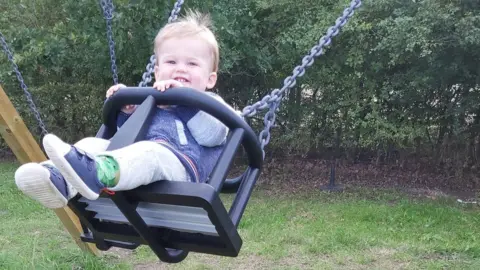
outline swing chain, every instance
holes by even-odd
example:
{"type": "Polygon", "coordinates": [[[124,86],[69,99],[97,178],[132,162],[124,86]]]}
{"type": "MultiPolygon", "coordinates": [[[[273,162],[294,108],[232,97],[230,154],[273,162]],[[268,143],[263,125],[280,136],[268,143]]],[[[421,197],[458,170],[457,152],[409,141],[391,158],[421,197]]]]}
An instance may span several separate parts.
{"type": "Polygon", "coordinates": [[[151,56],[147,65],[146,68],[147,71],[142,75],[142,80],[139,84],[138,86],[141,87],[147,87],[148,83],[150,83],[152,80],[152,74],[154,71],[155,64],[156,60],[155,54],[151,55],[151,56]]]}
{"type": "Polygon", "coordinates": [[[322,36],[319,41],[302,60],[302,64],[294,68],[292,76],[287,77],[284,81],[284,86],[280,89],[274,89],[271,93],[252,105],[247,106],[243,109],[242,114],[243,117],[251,117],[257,114],[259,110],[263,110],[268,107],[270,108],[264,118],[264,129],[260,132],[259,137],[264,159],[265,157],[264,147],[270,142],[270,130],[275,121],[275,114],[283,97],[288,95],[289,91],[295,86],[297,78],[303,76],[307,67],[309,67],[314,63],[314,59],[324,53],[324,48],[330,44],[333,37],[337,36],[342,28],[354,14],[355,9],[359,8],[362,4],[361,0],[352,0],[349,7],[344,9],[343,14],[335,21],[335,25],[329,28],[326,35],[322,36]]]}
{"type": "MultiPolygon", "coordinates": [[[[155,54],[154,54],[150,57],[150,61],[148,65],[147,63],[146,70],[142,76],[142,80],[139,84],[138,86],[141,87],[146,87],[152,80],[152,75],[151,75],[154,71],[156,60],[155,54]]],[[[178,18],[178,15],[184,2],[184,0],[177,0],[170,14],[170,16],[168,20],[168,24],[174,21],[178,18]]]]}
{"type": "Polygon", "coordinates": [[[170,23],[174,21],[178,18],[178,15],[180,12],[182,4],[183,6],[184,0],[177,0],[175,4],[174,3],[174,8],[172,10],[170,14],[170,16],[168,20],[168,23],[170,23]]]}
{"type": "Polygon", "coordinates": [[[112,26],[111,20],[113,19],[113,15],[114,9],[112,0],[102,0],[101,5],[106,22],[107,34],[108,41],[111,61],[111,70],[113,75],[113,79],[114,85],[118,84],[118,77],[116,61],[115,50],[115,43],[113,39],[113,35],[112,26]]]}
{"type": "Polygon", "coordinates": [[[32,96],[30,92],[29,92],[25,83],[23,77],[20,72],[17,65],[14,61],[13,53],[10,50],[2,33],[0,31],[0,42],[6,55],[11,64],[19,82],[22,89],[27,99],[28,104],[34,115],[37,121],[42,132],[42,136],[47,134],[48,133],[44,123],[41,118],[40,114],[32,98],[32,96]]]}
{"type": "Polygon", "coordinates": [[[274,125],[276,117],[275,111],[276,111],[280,103],[281,102],[276,102],[268,104],[270,108],[269,110],[266,114],[264,118],[264,124],[265,128],[259,134],[259,139],[261,144],[261,148],[263,153],[263,158],[265,158],[265,153],[264,148],[270,141],[271,135],[270,130],[273,125],[274,125]]]}

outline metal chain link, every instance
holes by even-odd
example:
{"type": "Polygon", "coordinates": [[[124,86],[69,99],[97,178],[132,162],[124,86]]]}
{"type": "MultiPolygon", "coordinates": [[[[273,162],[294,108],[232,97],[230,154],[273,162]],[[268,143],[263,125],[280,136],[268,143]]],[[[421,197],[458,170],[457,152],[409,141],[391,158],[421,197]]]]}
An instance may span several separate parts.
{"type": "Polygon", "coordinates": [[[335,21],[335,25],[329,28],[326,35],[322,36],[319,41],[302,60],[302,64],[294,68],[292,76],[287,77],[284,81],[284,86],[280,89],[275,89],[259,101],[252,105],[247,106],[243,109],[242,114],[243,117],[251,117],[257,114],[259,110],[269,109],[264,118],[264,128],[259,135],[259,140],[261,143],[261,148],[263,153],[263,157],[265,157],[265,146],[269,143],[271,135],[270,130],[275,121],[275,114],[283,97],[287,95],[290,90],[295,86],[297,78],[303,76],[307,67],[310,67],[314,62],[314,58],[315,58],[323,54],[323,49],[331,43],[332,38],[338,35],[341,29],[353,15],[355,10],[361,6],[362,2],[361,0],[352,0],[349,7],[344,10],[342,15],[335,21]]]}
{"type": "Polygon", "coordinates": [[[107,36],[109,47],[111,62],[111,70],[113,75],[113,79],[114,85],[118,84],[118,77],[116,61],[115,50],[115,44],[113,38],[112,25],[111,20],[113,19],[113,15],[114,9],[112,0],[101,0],[101,5],[106,22],[107,36]]]}
{"type": "Polygon", "coordinates": [[[40,114],[32,98],[31,94],[28,90],[23,78],[13,58],[13,54],[10,50],[2,33],[0,31],[0,42],[7,57],[10,62],[19,82],[22,89],[27,99],[28,104],[35,117],[42,132],[42,136],[46,135],[48,133],[44,123],[41,118],[40,114]]]}
{"type": "Polygon", "coordinates": [[[168,23],[170,23],[176,20],[177,20],[179,14],[181,10],[181,6],[183,5],[184,1],[185,0],[177,0],[170,14],[170,16],[168,20],[168,23]]]}
{"type": "MultiPolygon", "coordinates": [[[[150,61],[148,65],[147,63],[146,70],[142,76],[142,80],[139,84],[138,86],[141,87],[146,87],[152,80],[152,75],[151,75],[154,71],[155,64],[156,62],[156,58],[154,54],[150,57],[150,61]]],[[[177,0],[170,14],[170,16],[168,20],[168,24],[174,21],[178,18],[178,15],[184,2],[184,0],[177,0]]]]}

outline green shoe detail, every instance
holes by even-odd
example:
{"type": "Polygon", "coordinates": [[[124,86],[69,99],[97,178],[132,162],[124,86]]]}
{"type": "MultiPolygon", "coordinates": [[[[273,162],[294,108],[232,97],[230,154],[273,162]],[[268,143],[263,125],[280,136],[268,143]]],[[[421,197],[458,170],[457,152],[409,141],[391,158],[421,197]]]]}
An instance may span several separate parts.
{"type": "Polygon", "coordinates": [[[120,173],[119,166],[117,162],[114,158],[110,156],[100,155],[95,158],[96,163],[97,167],[97,176],[101,183],[108,187],[113,187],[117,185],[119,180],[120,173]]]}

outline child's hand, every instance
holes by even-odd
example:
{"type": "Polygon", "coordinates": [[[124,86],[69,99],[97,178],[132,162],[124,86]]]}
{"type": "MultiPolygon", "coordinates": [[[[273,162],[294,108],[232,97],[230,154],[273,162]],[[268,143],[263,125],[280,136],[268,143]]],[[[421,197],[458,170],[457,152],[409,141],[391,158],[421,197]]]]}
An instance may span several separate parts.
{"type": "MultiPolygon", "coordinates": [[[[123,84],[118,84],[113,86],[112,86],[107,90],[106,94],[106,98],[108,98],[110,97],[121,88],[126,88],[127,86],[123,84]]],[[[127,105],[123,107],[121,111],[125,113],[130,114],[134,112],[136,107],[136,105],[127,105]]]]}
{"type": "Polygon", "coordinates": [[[127,105],[123,107],[121,111],[128,114],[132,114],[135,110],[136,109],[136,105],[127,105]]]}
{"type": "Polygon", "coordinates": [[[117,91],[121,88],[123,88],[127,87],[126,85],[122,84],[116,84],[118,85],[114,85],[109,88],[106,93],[106,98],[109,98],[111,96],[117,91]]]}
{"type": "Polygon", "coordinates": [[[174,87],[183,87],[182,83],[172,79],[168,80],[158,81],[154,83],[153,88],[158,90],[162,92],[169,88],[174,87]]]}

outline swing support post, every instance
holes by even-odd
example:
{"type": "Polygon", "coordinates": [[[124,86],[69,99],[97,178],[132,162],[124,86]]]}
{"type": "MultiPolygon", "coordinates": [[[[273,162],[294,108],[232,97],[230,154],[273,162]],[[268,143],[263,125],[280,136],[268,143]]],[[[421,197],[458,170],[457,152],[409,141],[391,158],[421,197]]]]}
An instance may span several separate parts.
{"type": "MultiPolygon", "coordinates": [[[[46,157],[16,110],[0,84],[0,134],[5,140],[7,144],[13,152],[20,163],[23,164],[30,162],[41,162],[46,160],[46,157]]],[[[97,256],[99,255],[99,251],[94,244],[82,242],[80,238],[83,231],[81,224],[75,214],[67,207],[64,208],[54,209],[54,211],[77,244],[82,250],[87,251],[97,256]]]]}

